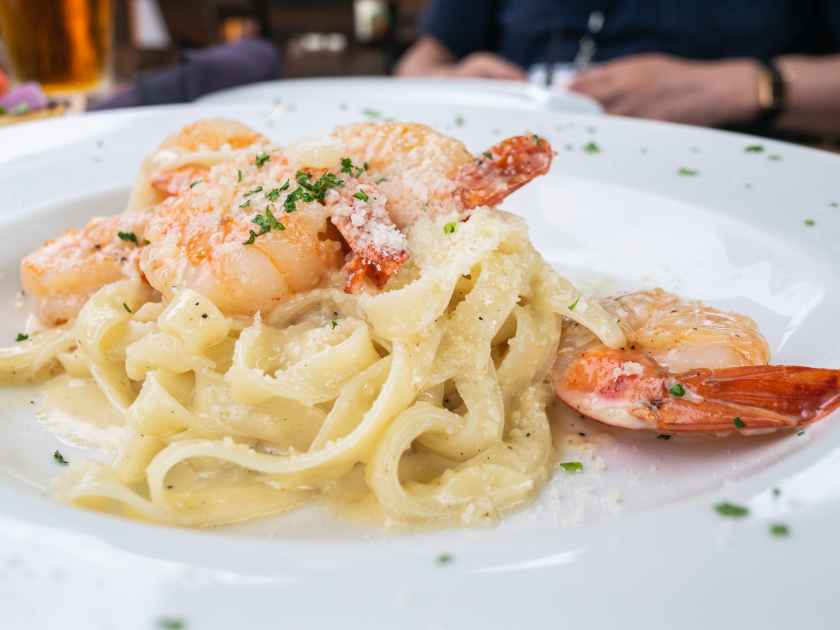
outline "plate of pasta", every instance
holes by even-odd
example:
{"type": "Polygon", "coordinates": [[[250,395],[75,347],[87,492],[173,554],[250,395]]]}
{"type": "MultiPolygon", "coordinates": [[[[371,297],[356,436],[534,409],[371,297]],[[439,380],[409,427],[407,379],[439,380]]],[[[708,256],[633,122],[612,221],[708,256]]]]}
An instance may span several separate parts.
{"type": "MultiPolygon", "coordinates": [[[[417,614],[408,627],[472,626],[479,607],[488,627],[516,627],[545,618],[562,597],[569,621],[606,624],[614,617],[649,620],[626,582],[652,579],[680,611],[701,610],[708,596],[723,603],[695,621],[698,628],[725,619],[801,619],[801,611],[779,601],[757,613],[738,599],[764,599],[767,589],[789,589],[822,620],[831,562],[818,551],[839,513],[840,339],[832,320],[840,305],[837,270],[840,191],[829,177],[839,158],[786,144],[665,124],[464,104],[301,97],[299,102],[257,107],[207,105],[133,110],[25,125],[3,133],[0,179],[5,195],[0,225],[8,245],[0,255],[4,346],[0,351],[0,396],[6,410],[0,443],[0,555],[21,564],[62,562],[89,606],[94,581],[112,595],[102,607],[107,627],[234,627],[233,609],[254,606],[253,627],[269,627],[276,588],[290,617],[325,627],[337,612],[317,606],[326,597],[347,606],[383,585],[396,595],[351,621],[351,627],[392,626],[405,608],[417,614]],[[733,591],[730,586],[763,564],[809,581],[764,580],[733,591]],[[445,623],[422,600],[451,591],[445,623]],[[520,588],[528,610],[498,594],[520,588]],[[610,611],[595,605],[605,587],[616,600],[610,611]],[[101,583],[123,574],[119,589],[101,583]],[[174,566],[197,580],[175,579],[174,566]]],[[[83,605],[68,608],[72,620],[85,614],[83,605]]]]}

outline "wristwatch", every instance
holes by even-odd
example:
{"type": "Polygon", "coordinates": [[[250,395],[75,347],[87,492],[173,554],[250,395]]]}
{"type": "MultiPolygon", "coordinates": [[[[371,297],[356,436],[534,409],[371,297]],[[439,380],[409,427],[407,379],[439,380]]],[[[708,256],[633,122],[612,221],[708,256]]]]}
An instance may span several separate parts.
{"type": "Polygon", "coordinates": [[[770,127],[774,121],[785,109],[786,86],[782,75],[774,60],[758,60],[759,70],[757,84],[757,96],[759,107],[759,113],[756,121],[759,125],[770,127]]]}

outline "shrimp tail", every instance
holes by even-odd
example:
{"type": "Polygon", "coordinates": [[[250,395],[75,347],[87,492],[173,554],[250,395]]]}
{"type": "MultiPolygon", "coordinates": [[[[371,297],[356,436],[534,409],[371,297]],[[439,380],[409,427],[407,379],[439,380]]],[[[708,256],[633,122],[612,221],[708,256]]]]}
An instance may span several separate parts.
{"type": "Polygon", "coordinates": [[[717,369],[698,369],[677,374],[670,372],[644,353],[634,351],[603,349],[584,353],[554,373],[554,383],[558,397],[580,413],[611,425],[638,430],[654,430],[664,433],[688,432],[721,434],[736,431],[747,433],[797,428],[822,419],[840,406],[840,370],[766,365],[717,369]]]}
{"type": "Polygon", "coordinates": [[[537,135],[523,135],[509,138],[492,147],[475,160],[464,165],[459,172],[457,178],[461,204],[466,211],[481,206],[495,206],[512,193],[538,176],[546,174],[550,168],[554,153],[549,141],[537,135]]]}
{"type": "Polygon", "coordinates": [[[818,421],[840,407],[840,370],[823,369],[797,366],[764,365],[711,370],[701,369],[683,373],[676,377],[689,395],[678,398],[672,396],[658,409],[657,427],[664,431],[696,431],[722,432],[734,430],[756,430],[793,429],[818,421]]]}

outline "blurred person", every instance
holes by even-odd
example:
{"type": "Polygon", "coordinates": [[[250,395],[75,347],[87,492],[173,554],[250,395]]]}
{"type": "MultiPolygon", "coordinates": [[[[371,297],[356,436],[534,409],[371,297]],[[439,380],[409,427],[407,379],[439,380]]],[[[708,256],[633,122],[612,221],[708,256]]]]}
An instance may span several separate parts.
{"type": "Polygon", "coordinates": [[[549,83],[558,64],[568,64],[576,71],[567,88],[597,100],[608,113],[701,125],[727,127],[767,134],[840,135],[840,0],[755,0],[735,3],[725,0],[460,0],[431,0],[422,21],[420,40],[406,52],[395,70],[401,76],[440,76],[527,80],[529,71],[542,67],[549,83]]]}

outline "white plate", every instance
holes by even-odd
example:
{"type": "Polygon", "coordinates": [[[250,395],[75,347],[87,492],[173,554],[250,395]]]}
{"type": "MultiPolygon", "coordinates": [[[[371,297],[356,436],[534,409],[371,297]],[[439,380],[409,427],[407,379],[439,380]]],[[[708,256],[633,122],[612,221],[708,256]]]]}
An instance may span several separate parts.
{"type": "Polygon", "coordinates": [[[540,86],[521,82],[475,79],[394,78],[365,77],[344,79],[302,79],[269,81],[216,92],[199,99],[202,104],[249,106],[282,106],[321,100],[334,101],[345,98],[349,101],[357,101],[374,96],[379,110],[385,104],[420,106],[424,104],[442,105],[451,107],[466,106],[503,107],[510,110],[541,111],[588,114],[603,113],[602,107],[597,102],[585,96],[564,90],[547,90],[540,86]]]}
{"type": "MultiPolygon", "coordinates": [[[[556,476],[537,502],[495,528],[390,536],[338,522],[316,510],[235,529],[200,533],[147,526],[56,505],[41,490],[56,470],[51,453],[59,446],[69,459],[84,457],[83,451],[59,443],[38,425],[25,393],[2,390],[0,434],[0,625],[4,628],[153,628],[160,615],[184,617],[190,630],[245,628],[423,628],[626,627],[630,628],[835,627],[838,559],[835,542],[840,515],[840,417],[831,418],[798,435],[712,441],[618,433],[600,438],[606,470],[598,473],[590,460],[581,476],[556,476]],[[724,498],[750,506],[752,517],[735,522],[716,515],[712,505],[724,498]],[[791,527],[789,539],[770,537],[767,524],[780,520],[791,527]],[[434,561],[442,551],[455,559],[444,567],[434,561]]],[[[840,158],[790,145],[686,127],[614,118],[565,115],[481,104],[383,103],[362,89],[262,108],[192,106],[125,111],[23,125],[0,132],[0,231],[5,245],[0,253],[0,339],[12,341],[26,314],[13,306],[19,257],[45,238],[92,215],[118,211],[141,160],[166,134],[197,118],[224,115],[249,123],[281,143],[364,117],[363,110],[425,122],[463,138],[475,152],[508,135],[528,130],[546,135],[559,152],[551,174],[514,195],[505,206],[527,217],[535,243],[550,261],[588,286],[601,291],[656,284],[753,315],[766,333],[778,361],[839,368],[840,158]],[[762,144],[762,153],[744,151],[751,144],[762,144]]],[[[580,430],[606,433],[588,423],[580,430]]]]}

